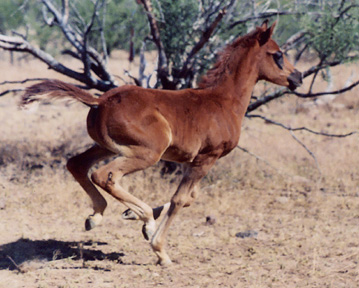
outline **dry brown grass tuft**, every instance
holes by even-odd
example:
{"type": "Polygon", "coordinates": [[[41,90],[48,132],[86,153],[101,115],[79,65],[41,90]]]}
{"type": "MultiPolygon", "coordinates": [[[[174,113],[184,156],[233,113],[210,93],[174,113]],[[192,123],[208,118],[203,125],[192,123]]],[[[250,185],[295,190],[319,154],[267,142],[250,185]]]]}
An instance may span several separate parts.
{"type": "MultiPolygon", "coordinates": [[[[91,211],[90,203],[82,190],[65,169],[66,159],[92,143],[86,133],[85,120],[88,109],[78,104],[54,103],[35,106],[25,111],[17,109],[17,96],[7,95],[0,99],[1,142],[0,149],[0,231],[7,231],[0,234],[0,287],[170,287],[336,287],[359,287],[358,265],[359,173],[357,146],[359,134],[344,138],[328,138],[301,132],[295,134],[316,155],[321,173],[310,155],[285,130],[254,119],[245,120],[240,145],[255,154],[257,158],[237,149],[220,161],[202,182],[201,196],[193,206],[184,210],[175,221],[169,236],[169,252],[176,264],[166,269],[154,265],[156,259],[141,234],[141,223],[126,222],[119,217],[125,207],[107,196],[109,206],[101,226],[90,232],[85,232],[83,226],[84,219],[91,211]],[[236,233],[254,231],[256,237],[240,239],[236,233]],[[216,219],[215,225],[206,225],[206,218],[209,214],[216,219]],[[11,257],[23,273],[19,272],[7,257],[11,257]],[[79,247],[84,247],[85,254],[81,255],[79,247]]],[[[294,127],[307,126],[315,130],[336,133],[358,130],[359,124],[359,101],[358,88],[324,104],[313,104],[313,100],[287,98],[268,105],[260,111],[270,118],[294,127]]],[[[124,178],[124,186],[132,193],[154,206],[167,202],[176,188],[181,175],[168,175],[162,178],[159,172],[162,166],[157,166],[124,178]]],[[[25,64],[10,66],[3,60],[0,81],[19,79],[29,76],[48,76],[45,67],[25,64]]],[[[358,66],[344,66],[333,73],[334,88],[340,88],[352,72],[358,74],[358,66]]],[[[112,59],[114,70],[122,65],[121,60],[112,59]]]]}

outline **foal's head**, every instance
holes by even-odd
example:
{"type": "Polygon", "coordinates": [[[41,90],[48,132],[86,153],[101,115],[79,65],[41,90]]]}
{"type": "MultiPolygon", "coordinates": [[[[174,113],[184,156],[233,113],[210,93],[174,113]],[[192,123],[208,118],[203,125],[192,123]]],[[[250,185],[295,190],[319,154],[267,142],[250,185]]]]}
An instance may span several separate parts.
{"type": "Polygon", "coordinates": [[[260,28],[259,26],[254,34],[258,41],[260,47],[259,58],[258,65],[259,63],[259,76],[258,80],[264,80],[283,86],[285,86],[293,90],[302,84],[302,74],[297,70],[293,66],[288,60],[281,50],[276,42],[271,38],[276,22],[272,26],[268,28],[267,25],[267,21],[265,21],[260,28]]]}

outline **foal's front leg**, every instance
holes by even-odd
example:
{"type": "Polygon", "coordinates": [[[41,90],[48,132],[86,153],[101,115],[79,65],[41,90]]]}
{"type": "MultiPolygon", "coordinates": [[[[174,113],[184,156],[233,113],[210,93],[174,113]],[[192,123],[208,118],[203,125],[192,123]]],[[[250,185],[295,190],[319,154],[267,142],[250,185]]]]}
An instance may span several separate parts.
{"type": "MultiPolygon", "coordinates": [[[[168,202],[163,205],[152,209],[153,211],[153,216],[155,220],[156,220],[166,215],[170,207],[171,203],[172,202],[168,202]]],[[[122,218],[126,220],[140,220],[140,218],[130,209],[126,209],[122,214],[122,218]]],[[[184,206],[185,207],[189,207],[194,201],[197,197],[198,193],[198,185],[196,185],[193,190],[189,192],[190,198],[189,196],[188,200],[184,206]]],[[[145,234],[144,234],[145,239],[150,241],[145,234]]]]}
{"type": "MultiPolygon", "coordinates": [[[[156,220],[162,217],[167,214],[168,210],[171,206],[171,202],[167,202],[167,203],[161,206],[152,209],[153,217],[156,220]]],[[[191,190],[193,191],[189,191],[189,196],[187,200],[187,201],[183,207],[189,207],[194,201],[197,197],[198,193],[198,185],[197,185],[191,190]]],[[[128,209],[122,213],[122,218],[126,220],[141,220],[137,215],[137,214],[130,209],[128,209]]],[[[142,228],[142,233],[146,240],[151,240],[146,230],[147,228],[145,223],[142,228]]]]}
{"type": "MultiPolygon", "coordinates": [[[[152,209],[153,211],[153,216],[155,220],[166,214],[170,206],[170,202],[167,202],[167,203],[163,205],[152,209]]],[[[140,218],[130,209],[126,209],[122,214],[122,218],[126,220],[140,220],[140,218]]]]}
{"type": "MultiPolygon", "coordinates": [[[[156,220],[167,214],[167,212],[170,208],[171,202],[168,202],[164,204],[164,205],[153,208],[153,216],[155,220],[156,220]]],[[[195,185],[191,192],[190,190],[188,194],[192,197],[189,197],[187,203],[183,206],[185,207],[189,207],[194,201],[197,197],[198,193],[198,185],[195,185]]],[[[126,209],[122,214],[122,218],[126,220],[140,220],[138,216],[130,209],[126,209]]],[[[187,173],[188,167],[185,165],[183,165],[184,170],[184,174],[187,173]]]]}
{"type": "MultiPolygon", "coordinates": [[[[171,203],[169,202],[161,206],[152,209],[153,215],[154,220],[156,220],[167,213],[171,203]]],[[[122,218],[126,220],[141,220],[139,216],[133,211],[130,209],[126,209],[122,214],[122,218]]],[[[149,233],[148,228],[149,230],[148,224],[145,223],[142,228],[142,232],[145,239],[146,240],[151,240],[151,236],[152,237],[155,230],[151,231],[151,233],[149,233]]]]}

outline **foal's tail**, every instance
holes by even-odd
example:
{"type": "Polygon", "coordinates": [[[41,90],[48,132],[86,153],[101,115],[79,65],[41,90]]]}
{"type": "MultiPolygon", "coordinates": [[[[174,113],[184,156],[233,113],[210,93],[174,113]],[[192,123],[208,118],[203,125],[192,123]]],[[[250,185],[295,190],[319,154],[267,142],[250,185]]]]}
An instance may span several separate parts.
{"type": "Polygon", "coordinates": [[[66,83],[58,80],[47,80],[40,83],[27,87],[21,101],[21,105],[24,106],[32,102],[37,101],[40,99],[37,95],[45,95],[51,98],[61,98],[68,97],[73,98],[91,107],[99,105],[101,99],[95,97],[91,94],[71,84],[66,83]]]}

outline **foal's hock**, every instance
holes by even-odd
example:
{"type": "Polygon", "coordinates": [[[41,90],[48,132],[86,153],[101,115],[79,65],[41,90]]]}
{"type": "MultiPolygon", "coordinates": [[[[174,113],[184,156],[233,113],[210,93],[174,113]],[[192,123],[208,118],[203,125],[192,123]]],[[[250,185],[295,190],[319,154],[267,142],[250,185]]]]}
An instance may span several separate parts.
{"type": "Polygon", "coordinates": [[[29,87],[23,97],[23,104],[38,100],[35,95],[45,95],[49,97],[72,97],[91,107],[87,119],[88,133],[95,142],[93,147],[69,160],[67,165],[68,169],[92,200],[94,213],[88,217],[85,223],[86,230],[90,230],[101,222],[107,203],[96,187],[99,186],[130,209],[123,214],[124,218],[144,221],[143,231],[144,237],[149,240],[153,250],[158,257],[158,263],[168,265],[171,261],[165,249],[166,236],[173,219],[181,208],[189,206],[196,197],[196,186],[218,159],[226,155],[236,147],[240,136],[241,124],[250,100],[252,91],[258,80],[265,80],[294,90],[302,81],[301,73],[294,69],[271,36],[275,26],[275,22],[270,28],[265,21],[261,27],[257,27],[253,32],[237,39],[223,50],[213,68],[204,76],[197,89],[188,89],[173,91],[146,89],[128,85],[112,89],[98,98],[81,89],[57,80],[42,82],[29,87]],[[125,190],[121,185],[121,178],[127,174],[145,169],[161,159],[182,163],[184,168],[183,178],[170,202],[156,208],[151,207],[125,190]],[[96,170],[89,179],[88,171],[95,163],[114,156],[118,156],[114,160],[96,170]],[[159,223],[155,222],[162,214],[164,219],[159,223]]]}

